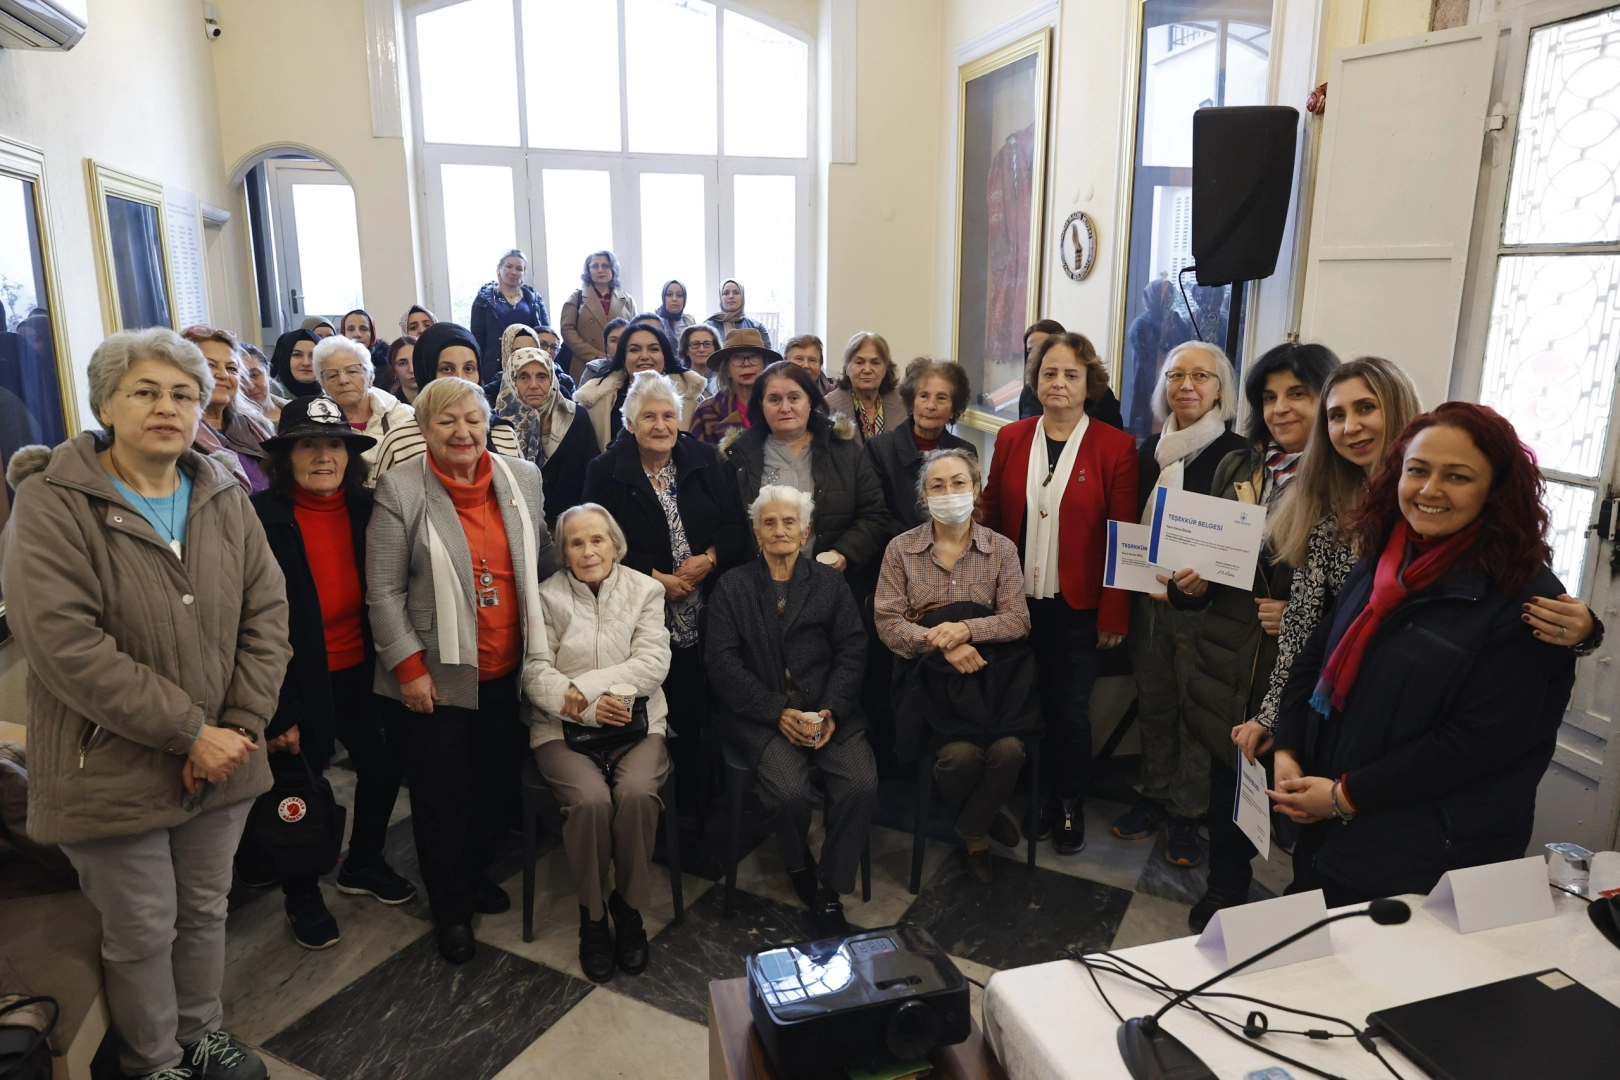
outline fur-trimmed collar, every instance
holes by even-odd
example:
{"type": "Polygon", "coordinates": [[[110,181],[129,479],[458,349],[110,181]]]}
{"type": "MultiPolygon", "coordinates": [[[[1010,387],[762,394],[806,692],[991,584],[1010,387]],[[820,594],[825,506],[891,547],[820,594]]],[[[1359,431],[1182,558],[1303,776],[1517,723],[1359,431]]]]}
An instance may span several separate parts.
{"type": "MultiPolygon", "coordinates": [[[[830,427],[826,434],[825,438],[842,442],[854,440],[857,429],[855,423],[846,413],[836,412],[830,416],[830,427]]],[[[719,446],[721,456],[729,460],[737,441],[747,435],[754,429],[732,428],[723,436],[719,446]]],[[[763,438],[769,437],[768,433],[760,438],[759,445],[763,446],[763,438]]]]}

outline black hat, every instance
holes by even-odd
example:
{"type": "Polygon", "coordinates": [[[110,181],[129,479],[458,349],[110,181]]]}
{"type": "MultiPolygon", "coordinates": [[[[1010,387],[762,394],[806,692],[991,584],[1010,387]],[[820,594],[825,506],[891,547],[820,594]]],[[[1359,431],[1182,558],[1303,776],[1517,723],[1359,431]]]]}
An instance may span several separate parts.
{"type": "Polygon", "coordinates": [[[350,444],[351,449],[361,451],[370,449],[377,444],[377,440],[354,430],[340,406],[330,398],[319,396],[293,399],[282,407],[275,437],[261,441],[261,445],[268,450],[295,445],[298,440],[306,438],[341,438],[350,444]]]}

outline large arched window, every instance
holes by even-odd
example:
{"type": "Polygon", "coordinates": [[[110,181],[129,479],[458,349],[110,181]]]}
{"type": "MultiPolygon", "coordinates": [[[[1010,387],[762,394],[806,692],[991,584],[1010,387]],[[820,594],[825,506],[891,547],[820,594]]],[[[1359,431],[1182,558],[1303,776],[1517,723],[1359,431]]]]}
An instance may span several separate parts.
{"type": "Polygon", "coordinates": [[[792,30],[717,0],[424,0],[405,9],[412,107],[426,211],[429,300],[442,315],[465,323],[477,288],[493,278],[498,255],[516,246],[530,254],[529,282],[543,294],[553,319],[577,287],[586,254],[608,247],[622,260],[623,284],[644,311],[657,307],[662,282],[677,277],[689,287],[688,311],[700,320],[716,310],[720,281],[736,276],[747,289],[747,311],[778,334],[792,334],[810,313],[810,147],[814,145],[812,41],[792,30]]]}

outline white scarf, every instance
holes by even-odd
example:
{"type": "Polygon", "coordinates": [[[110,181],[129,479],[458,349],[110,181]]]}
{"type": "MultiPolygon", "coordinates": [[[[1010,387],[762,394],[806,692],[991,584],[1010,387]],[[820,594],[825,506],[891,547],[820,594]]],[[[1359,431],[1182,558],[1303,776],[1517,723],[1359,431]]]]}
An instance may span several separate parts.
{"type": "MultiPolygon", "coordinates": [[[[1183,490],[1186,464],[1225,432],[1225,423],[1218,408],[1212,408],[1189,428],[1181,429],[1177,417],[1172,413],[1166,421],[1155,449],[1155,458],[1161,470],[1154,486],[1174,490],[1183,490]]],[[[1151,492],[1143,511],[1142,524],[1151,524],[1155,499],[1151,492]]]]}
{"type": "MultiPolygon", "coordinates": [[[[477,663],[477,614],[471,598],[465,595],[448,549],[429,517],[424,514],[435,594],[436,626],[440,628],[439,659],[444,665],[461,665],[463,655],[470,656],[472,665],[477,663]],[[452,633],[444,634],[445,627],[454,628],[452,633]]],[[[539,600],[533,523],[526,500],[506,462],[498,454],[490,454],[492,462],[504,475],[512,496],[511,501],[517,508],[523,530],[524,579],[522,583],[522,602],[524,607],[525,657],[531,648],[546,641],[539,600]]],[[[433,482],[427,454],[422,456],[424,474],[433,482]]]]}
{"type": "Polygon", "coordinates": [[[1082,439],[1089,425],[1089,416],[1083,415],[1068,439],[1053,471],[1049,473],[1050,463],[1047,450],[1045,417],[1038,422],[1031,445],[1026,484],[1025,514],[1024,591],[1027,596],[1044,599],[1058,595],[1060,588],[1058,569],[1059,555],[1059,512],[1063,496],[1066,491],[1082,439]]]}

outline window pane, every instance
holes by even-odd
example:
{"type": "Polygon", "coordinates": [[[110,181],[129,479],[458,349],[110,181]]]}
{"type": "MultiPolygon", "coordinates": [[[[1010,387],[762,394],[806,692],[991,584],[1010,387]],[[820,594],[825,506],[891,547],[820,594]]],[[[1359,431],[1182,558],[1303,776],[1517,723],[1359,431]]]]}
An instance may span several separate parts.
{"type": "Polygon", "coordinates": [[[626,73],[630,151],[635,152],[705,154],[716,153],[715,5],[700,0],[626,0],[626,73]]]}
{"type": "Polygon", "coordinates": [[[1613,10],[1536,30],[1531,36],[1504,229],[1505,244],[1609,242],[1620,237],[1620,203],[1616,189],[1616,171],[1620,166],[1620,11],[1613,10]]]}
{"type": "Polygon", "coordinates": [[[734,179],[734,275],[745,290],[745,313],[769,328],[772,344],[779,348],[782,341],[796,333],[795,284],[796,248],[796,182],[793,176],[757,175],[737,175],[734,179]]]}
{"type": "Polygon", "coordinates": [[[725,153],[734,156],[807,157],[807,44],[730,10],[724,16],[725,153]]]}
{"type": "Polygon", "coordinates": [[[550,308],[559,312],[567,297],[581,287],[581,276],[586,257],[593,252],[612,248],[611,178],[606,171],[545,169],[542,173],[550,308]]]}
{"type": "Polygon", "coordinates": [[[162,255],[158,210],[153,205],[108,195],[107,208],[122,327],[129,330],[171,325],[171,318],[166,287],[167,272],[162,255]]]}
{"type": "Polygon", "coordinates": [[[519,143],[516,65],[510,0],[468,0],[462,3],[415,16],[424,138],[428,142],[515,146],[519,143]]]}
{"type": "Polygon", "coordinates": [[[1580,596],[1582,589],[1588,530],[1593,520],[1593,510],[1596,494],[1593,489],[1550,481],[1546,485],[1545,505],[1551,518],[1552,526],[1549,540],[1553,550],[1552,569],[1570,595],[1580,596]]]}
{"type": "Polygon", "coordinates": [[[621,150],[618,51],[618,17],[616,0],[523,0],[522,11],[529,146],[578,150],[615,151],[621,150]]]}
{"type": "Polygon", "coordinates": [[[50,299],[46,291],[33,183],[12,176],[0,175],[0,418],[0,458],[8,462],[20,446],[41,443],[52,446],[66,438],[56,361],[57,357],[49,310],[50,299]]]}
{"type": "Polygon", "coordinates": [[[1479,400],[1508,416],[1543,467],[1595,478],[1599,473],[1613,401],[1617,345],[1620,338],[1620,256],[1504,256],[1499,262],[1479,400]]]}
{"type": "Polygon", "coordinates": [[[505,166],[445,164],[441,166],[447,268],[451,300],[451,320],[464,326],[469,325],[471,306],[479,287],[493,279],[496,263],[503,253],[517,247],[512,169],[505,166]]]}
{"type": "Polygon", "coordinates": [[[362,306],[360,260],[355,206],[352,189],[346,184],[292,184],[292,191],[299,269],[304,296],[303,311],[333,317],[362,306]]]}
{"type": "Polygon", "coordinates": [[[640,177],[641,250],[642,282],[639,294],[643,310],[655,310],[660,304],[662,286],[671,279],[680,280],[687,290],[686,312],[701,322],[712,310],[707,294],[706,267],[707,262],[705,180],[702,175],[646,173],[640,177]]]}

